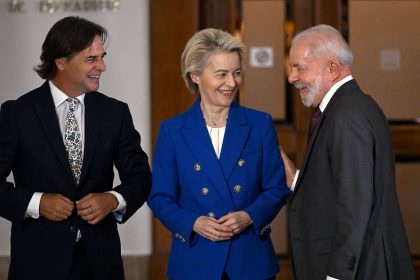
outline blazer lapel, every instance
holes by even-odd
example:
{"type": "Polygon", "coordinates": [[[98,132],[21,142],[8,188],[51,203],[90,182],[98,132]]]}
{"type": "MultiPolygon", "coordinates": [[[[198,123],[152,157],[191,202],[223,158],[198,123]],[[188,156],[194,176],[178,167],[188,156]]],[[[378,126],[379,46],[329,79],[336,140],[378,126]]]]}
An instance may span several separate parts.
{"type": "Polygon", "coordinates": [[[101,126],[102,126],[102,119],[103,109],[100,104],[98,100],[94,95],[99,93],[86,93],[85,98],[85,125],[84,150],[83,163],[81,173],[80,181],[79,185],[82,185],[84,179],[87,171],[92,161],[101,126]]]}
{"type": "Polygon", "coordinates": [[[236,165],[242,151],[248,138],[250,130],[246,117],[243,111],[238,104],[235,102],[233,102],[229,111],[229,115],[220,158],[220,162],[226,179],[228,181],[234,168],[236,165]]]}
{"type": "Polygon", "coordinates": [[[221,195],[231,208],[234,208],[233,202],[222,170],[213,148],[209,134],[205,125],[199,104],[201,99],[199,97],[194,105],[187,113],[186,123],[182,131],[184,137],[187,144],[191,150],[194,156],[201,167],[201,172],[205,172],[214,185],[219,191],[221,195]]]}
{"type": "Polygon", "coordinates": [[[67,154],[65,148],[62,135],[61,133],[57,115],[55,108],[53,99],[47,81],[41,86],[39,94],[40,98],[34,103],[35,111],[40,121],[41,125],[60,161],[67,173],[72,177],[71,171],[67,154]]]}

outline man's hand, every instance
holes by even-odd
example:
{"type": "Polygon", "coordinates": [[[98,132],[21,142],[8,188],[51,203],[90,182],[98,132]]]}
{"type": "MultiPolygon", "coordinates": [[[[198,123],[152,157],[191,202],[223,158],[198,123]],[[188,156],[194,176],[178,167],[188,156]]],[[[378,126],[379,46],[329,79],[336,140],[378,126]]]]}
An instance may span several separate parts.
{"type": "Polygon", "coordinates": [[[252,221],[249,215],[244,211],[239,211],[237,212],[233,212],[221,217],[221,218],[216,221],[222,225],[223,225],[232,229],[234,234],[238,234],[241,232],[252,223],[252,221]]]}
{"type": "Polygon", "coordinates": [[[118,200],[113,194],[109,193],[90,193],[82,198],[82,199],[76,202],[77,213],[82,219],[87,221],[88,223],[93,225],[98,223],[111,212],[118,207],[118,200]]]}
{"type": "Polygon", "coordinates": [[[44,193],[41,197],[39,208],[40,215],[51,221],[62,221],[67,219],[71,215],[74,208],[74,204],[69,198],[65,197],[60,194],[50,193],[44,193]]]}
{"type": "Polygon", "coordinates": [[[296,170],[297,170],[294,163],[292,162],[280,146],[281,157],[282,157],[284,164],[286,177],[286,181],[288,188],[291,188],[294,179],[296,174],[296,170]]]}
{"type": "Polygon", "coordinates": [[[200,216],[195,222],[193,227],[193,231],[206,238],[212,241],[218,241],[229,240],[233,235],[233,230],[229,227],[221,224],[213,218],[208,217],[204,216],[200,216]]]}

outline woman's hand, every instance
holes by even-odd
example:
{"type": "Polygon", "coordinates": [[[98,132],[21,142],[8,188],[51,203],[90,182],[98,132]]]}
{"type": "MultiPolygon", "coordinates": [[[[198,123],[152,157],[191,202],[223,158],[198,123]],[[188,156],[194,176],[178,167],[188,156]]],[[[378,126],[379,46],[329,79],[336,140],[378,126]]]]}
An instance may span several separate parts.
{"type": "Polygon", "coordinates": [[[290,189],[292,186],[294,179],[296,175],[297,169],[294,163],[291,161],[287,155],[280,146],[281,157],[282,157],[284,165],[286,178],[287,187],[290,189]]]}
{"type": "Polygon", "coordinates": [[[195,222],[193,227],[193,231],[197,233],[203,237],[208,239],[212,241],[220,241],[229,240],[233,235],[233,230],[228,226],[222,224],[213,218],[208,217],[204,216],[200,216],[195,222]]]}
{"type": "Polygon", "coordinates": [[[226,215],[217,220],[218,223],[227,227],[231,228],[234,234],[238,234],[241,232],[251,224],[252,224],[252,221],[249,215],[244,211],[239,211],[237,212],[233,212],[226,215]]]}

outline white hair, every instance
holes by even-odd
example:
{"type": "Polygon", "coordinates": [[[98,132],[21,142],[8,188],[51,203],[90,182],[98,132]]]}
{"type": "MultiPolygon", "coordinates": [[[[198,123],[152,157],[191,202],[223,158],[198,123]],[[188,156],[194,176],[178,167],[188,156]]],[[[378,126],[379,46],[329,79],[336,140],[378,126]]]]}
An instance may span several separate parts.
{"type": "Polygon", "coordinates": [[[333,27],[325,24],[320,24],[303,31],[299,33],[294,37],[292,41],[292,45],[298,41],[304,39],[310,40],[310,54],[313,55],[326,54],[324,55],[332,56],[339,61],[340,64],[350,67],[353,61],[353,55],[351,50],[349,46],[343,37],[340,32],[333,27]]]}

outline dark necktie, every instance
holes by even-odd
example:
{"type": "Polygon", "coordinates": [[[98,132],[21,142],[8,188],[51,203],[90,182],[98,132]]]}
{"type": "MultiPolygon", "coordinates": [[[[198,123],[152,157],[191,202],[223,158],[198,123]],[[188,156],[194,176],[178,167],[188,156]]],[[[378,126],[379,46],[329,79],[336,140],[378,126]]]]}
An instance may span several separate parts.
{"type": "Polygon", "coordinates": [[[75,183],[79,184],[80,177],[82,164],[82,148],[81,135],[78,123],[76,118],[74,112],[78,103],[78,98],[68,98],[67,101],[69,104],[69,110],[66,117],[65,124],[64,142],[68,156],[71,169],[75,183]]]}
{"type": "Polygon", "coordinates": [[[314,130],[316,126],[319,122],[321,118],[321,112],[319,108],[319,106],[312,114],[309,128],[308,133],[308,137],[307,142],[309,143],[311,137],[314,130]]]}

